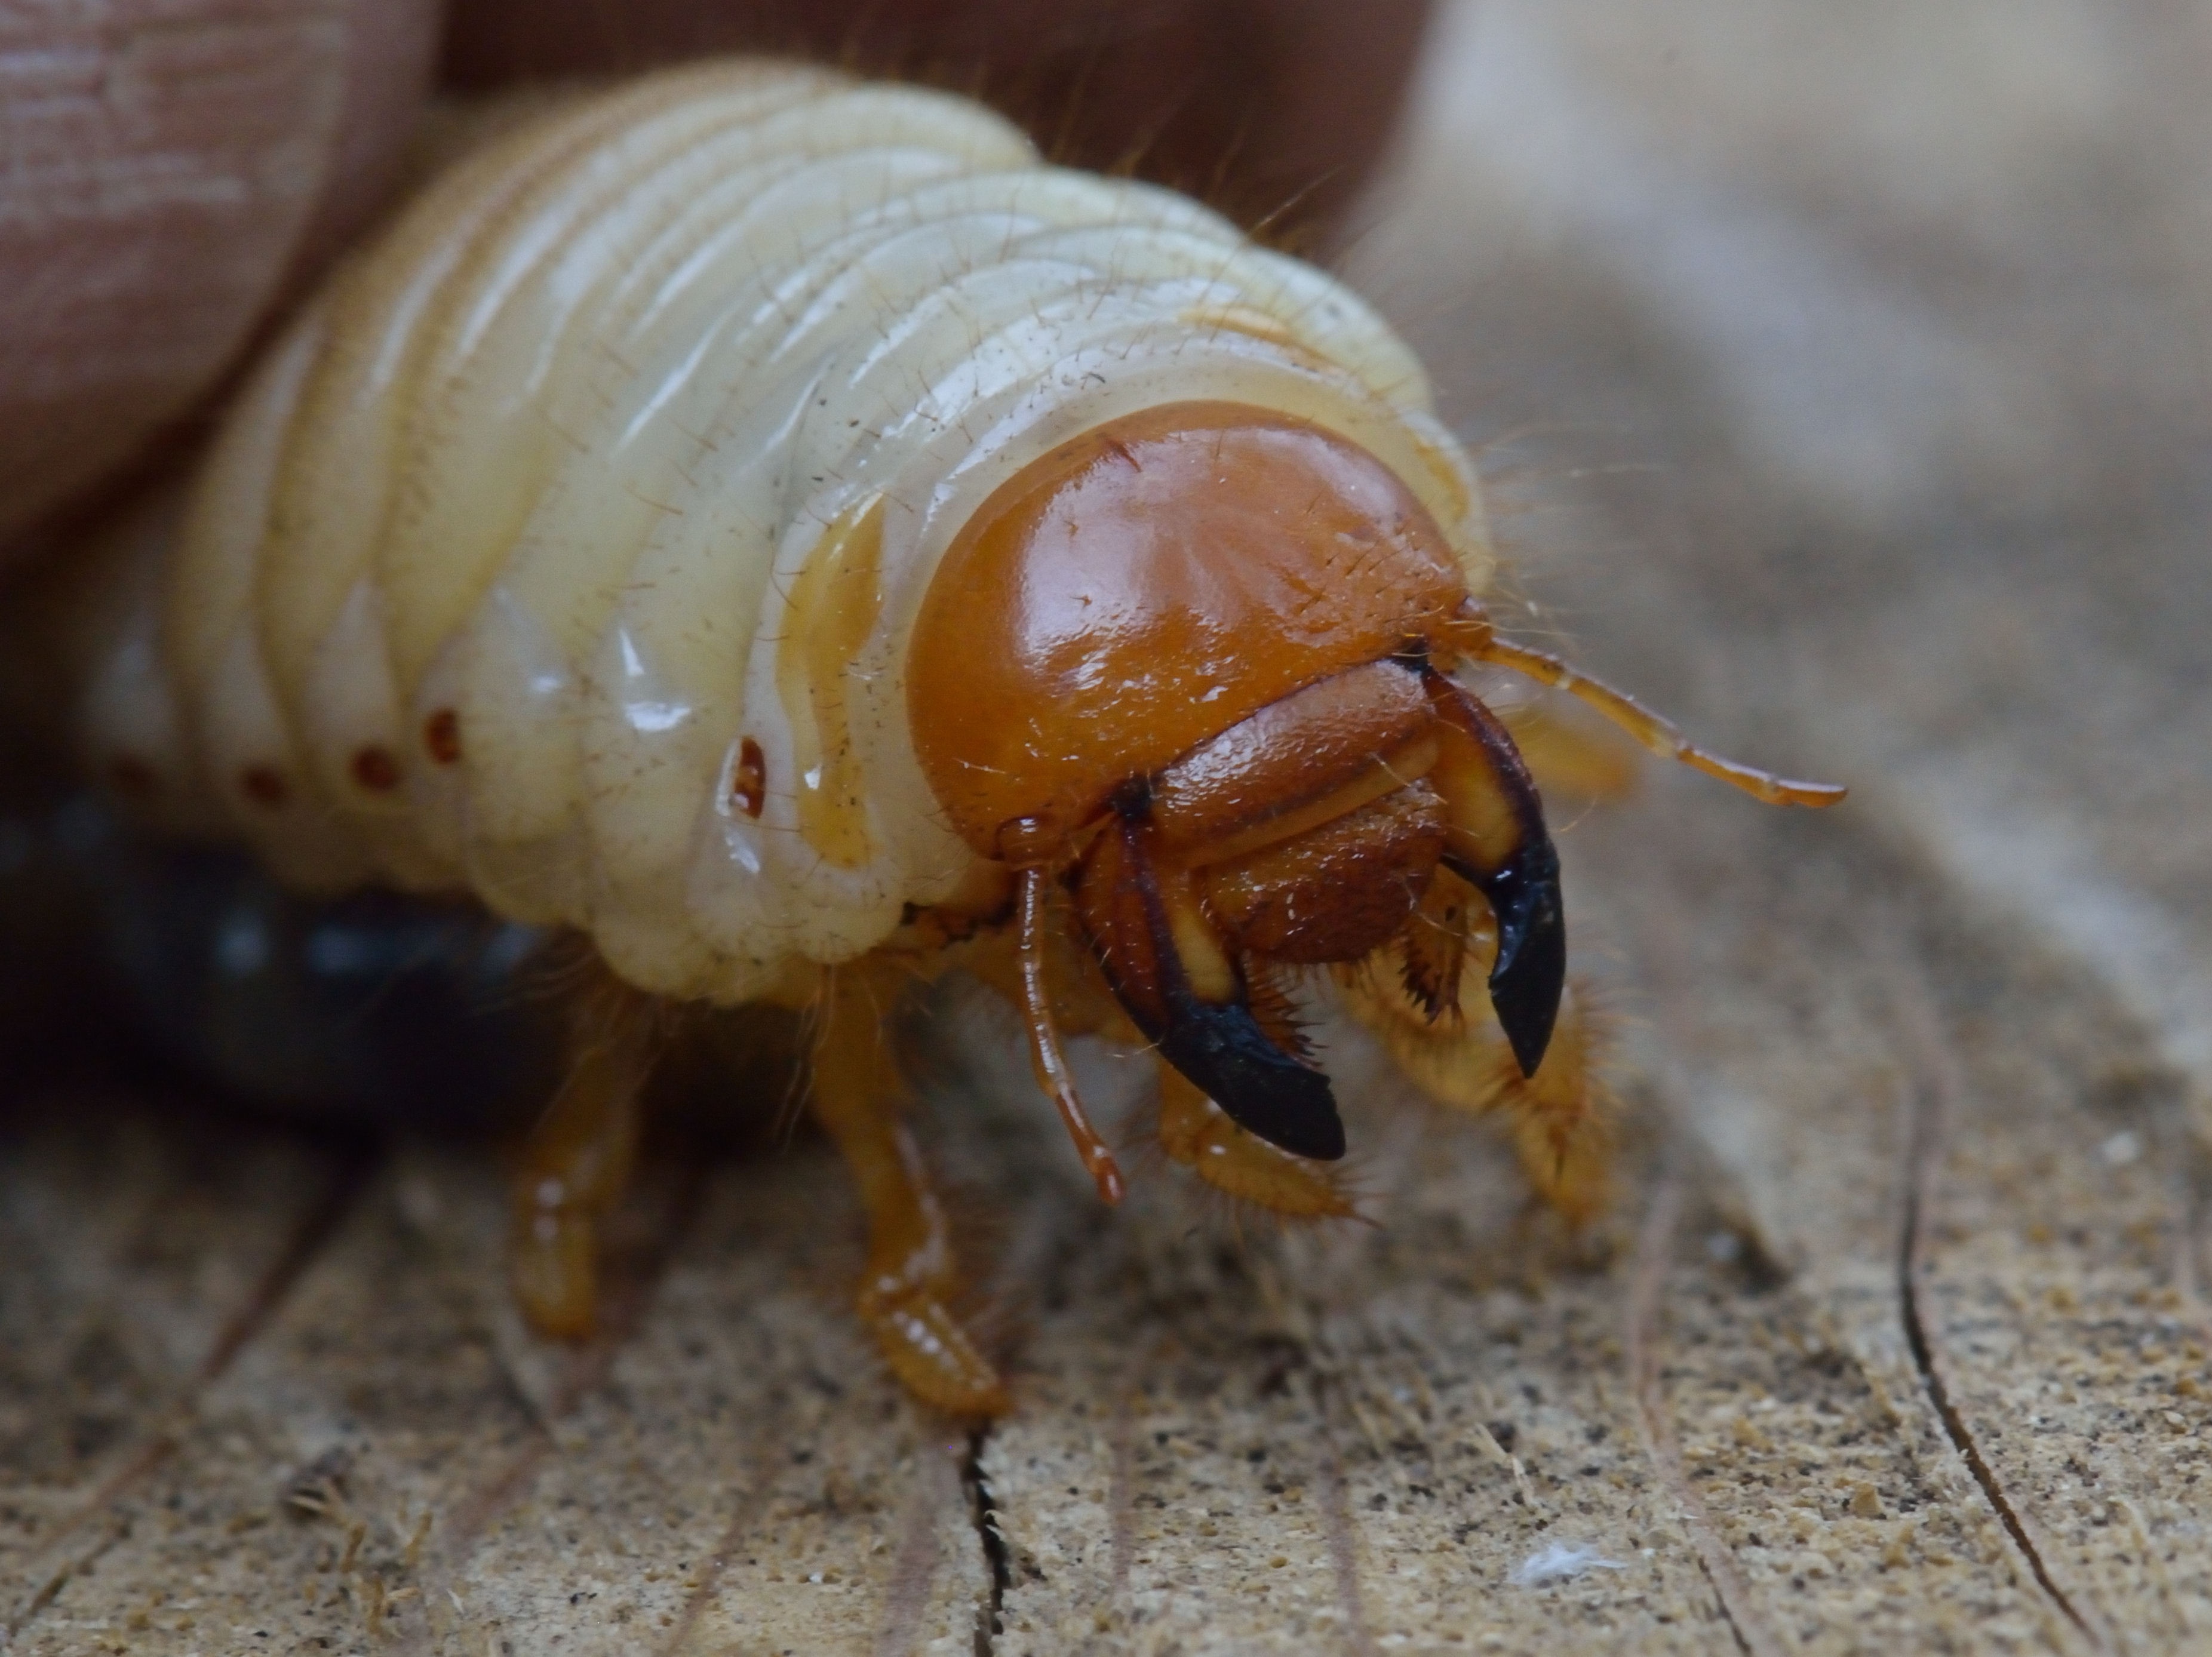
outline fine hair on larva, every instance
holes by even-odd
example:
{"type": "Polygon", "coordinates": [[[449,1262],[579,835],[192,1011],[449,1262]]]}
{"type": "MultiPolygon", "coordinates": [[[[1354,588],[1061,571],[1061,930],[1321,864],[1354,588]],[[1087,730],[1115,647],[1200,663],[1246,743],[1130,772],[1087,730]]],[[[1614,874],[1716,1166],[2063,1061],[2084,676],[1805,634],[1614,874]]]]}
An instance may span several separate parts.
{"type": "MultiPolygon", "coordinates": [[[[160,828],[235,835],[297,886],[471,892],[499,914],[588,936],[605,972],[578,994],[568,1082],[534,1138],[517,1211],[518,1289],[542,1328],[589,1327],[592,1220],[619,1191],[649,1039],[623,1010],[641,996],[816,1008],[815,1105],[867,1187],[876,1239],[861,1308],[907,1384],[947,1409],[1004,1408],[998,1381],[942,1308],[951,1266],[901,1126],[889,1049],[861,1029],[889,986],[957,957],[1024,1009],[1042,1078],[1109,1198],[1120,1187],[1058,1062],[1054,1026],[1152,1040],[1162,1051],[1164,1148],[1225,1192],[1293,1215],[1348,1211],[1324,1168],[1343,1146],[1276,976],[1333,964],[1335,988],[1439,1097],[1513,1111],[1533,1179],[1571,1213],[1592,1207],[1604,1183],[1538,795],[1504,726],[1447,676],[1458,660],[1490,661],[1584,696],[1653,747],[1778,800],[1834,798],[1711,757],[1616,693],[1492,634],[1480,607],[1494,564],[1475,479],[1406,345],[1342,285],[1168,191],[1048,167],[1014,125],[962,98],[790,64],[722,61],[674,70],[498,124],[334,271],[243,382],[181,510],[127,519],[71,575],[53,634],[72,659],[74,733],[85,764],[160,828]],[[1149,490],[1179,490],[1237,533],[1263,519],[1314,543],[1242,646],[1170,663],[1150,701],[1073,669],[1048,695],[993,697],[999,638],[1061,573],[992,586],[992,548],[1077,536],[1149,490]],[[1139,710],[1125,732],[1085,712],[1094,696],[1139,710]]],[[[1199,569],[1216,542],[1193,537],[1133,569],[1199,569]]],[[[1121,625],[1112,578],[1098,576],[1101,635],[1121,625]]]]}

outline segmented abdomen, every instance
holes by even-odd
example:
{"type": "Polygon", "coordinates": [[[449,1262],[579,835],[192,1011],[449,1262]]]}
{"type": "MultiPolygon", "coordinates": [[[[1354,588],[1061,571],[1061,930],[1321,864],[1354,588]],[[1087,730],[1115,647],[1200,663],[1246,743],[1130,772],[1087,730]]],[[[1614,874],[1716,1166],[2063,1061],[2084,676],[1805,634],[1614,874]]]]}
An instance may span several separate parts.
{"type": "Polygon", "coordinates": [[[915,761],[903,702],[905,639],[937,557],[991,489],[1060,442],[1119,413],[1192,398],[1260,404],[1344,432],[1395,467],[1455,536],[1479,592],[1488,564],[1474,487],[1405,347],[1346,289],[1166,191],[1047,167],[1006,122],[959,99],[780,65],[714,64],[670,73],[539,116],[460,161],[339,272],[267,356],[228,417],[171,549],[148,535],[136,574],[112,578],[84,714],[95,763],[217,813],[295,881],[470,887],[502,913],[588,929],[618,973],[648,990],[735,1000],[761,992],[791,958],[847,959],[958,884],[972,856],[940,819],[915,761]]]}

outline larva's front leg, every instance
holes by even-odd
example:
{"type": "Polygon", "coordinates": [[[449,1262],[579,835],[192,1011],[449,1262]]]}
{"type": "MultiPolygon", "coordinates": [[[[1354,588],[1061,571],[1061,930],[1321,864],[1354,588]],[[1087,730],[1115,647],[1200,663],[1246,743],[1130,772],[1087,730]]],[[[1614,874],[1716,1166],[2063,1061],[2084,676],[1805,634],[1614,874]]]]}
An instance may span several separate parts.
{"type": "Polygon", "coordinates": [[[1604,1207],[1610,1187],[1611,1129],[1592,1075],[1592,1032],[1584,999],[1571,980],[1563,988],[1550,1043],[1534,1076],[1525,1076],[1474,972],[1443,957],[1460,954],[1468,968],[1477,968],[1494,948],[1485,914],[1467,921],[1474,895],[1442,880],[1416,920],[1401,960],[1382,956],[1339,979],[1348,1009],[1380,1039],[1403,1072],[1430,1097],[1461,1110],[1507,1114],[1521,1160],[1536,1192],[1573,1223],[1589,1219],[1604,1207]],[[1456,993],[1438,1005],[1437,993],[1449,980],[1456,980],[1456,993]]]}
{"type": "Polygon", "coordinates": [[[1228,1194],[1298,1219],[1346,1217],[1355,1210],[1328,1173],[1328,1166],[1283,1151],[1238,1126],[1176,1068],[1160,1063],[1160,1142],[1169,1158],[1193,1169],[1203,1181],[1228,1194]]]}
{"type": "Polygon", "coordinates": [[[1508,1118],[1520,1158],[1536,1192],[1571,1222],[1580,1224],[1605,1207],[1610,1187],[1610,1126],[1592,1083],[1589,1025],[1571,983],[1563,994],[1559,1021],[1544,1060],[1534,1077],[1523,1077],[1503,1033],[1486,1009],[1477,1010],[1457,1029],[1407,1029],[1390,1043],[1400,1065],[1422,1089],[1442,1102],[1475,1112],[1502,1111],[1508,1118]]]}
{"type": "Polygon", "coordinates": [[[591,982],[575,992],[569,1005],[566,1075],[561,1088],[526,1140],[514,1188],[509,1265],[517,1299],[533,1327],[554,1338],[580,1339],[591,1336],[596,1323],[599,1222],[621,1199],[631,1179],[638,1144],[641,1093],[654,1050],[658,1011],[652,998],[623,984],[600,968],[591,982]]]}
{"type": "Polygon", "coordinates": [[[897,1377],[924,1402],[957,1416],[996,1415],[1009,1407],[1004,1387],[994,1367],[977,1350],[945,1303],[958,1280],[945,1217],[927,1181],[918,1148],[902,1119],[907,1091],[891,1049],[884,1017],[900,986],[887,975],[860,966],[836,971],[824,997],[812,1060],[811,1104],[816,1116],[835,1140],[854,1173],[869,1221],[869,1246],[856,1308],[897,1377]]]}

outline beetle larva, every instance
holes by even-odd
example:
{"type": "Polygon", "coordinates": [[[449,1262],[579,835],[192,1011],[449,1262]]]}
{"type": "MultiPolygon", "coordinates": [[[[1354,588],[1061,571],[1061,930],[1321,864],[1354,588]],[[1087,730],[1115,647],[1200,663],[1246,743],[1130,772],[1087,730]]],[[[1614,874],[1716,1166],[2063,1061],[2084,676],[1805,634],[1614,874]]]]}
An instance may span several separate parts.
{"type": "Polygon", "coordinates": [[[230,413],[174,543],[128,534],[83,586],[82,734],[93,766],[175,823],[219,820],[297,883],[471,889],[499,914],[588,934],[607,970],[573,1009],[568,1078],[531,1140],[516,1205],[514,1279],[527,1311],[550,1333],[591,1327],[595,1220],[621,1190],[659,998],[781,1001],[814,1011],[813,1109],[855,1168],[872,1227],[860,1309],[896,1373],[924,1399],[958,1412],[1004,1408],[1002,1384],[945,1308],[954,1266],[899,1110],[902,1089],[878,1011],[913,981],[956,963],[1001,986],[1023,1014],[1038,1077],[1109,1201],[1121,1178],[1069,1082],[1059,1034],[1102,1029],[1158,1050],[1165,1150],[1224,1191],[1294,1215],[1348,1211],[1326,1168],[1346,1147],[1331,1093],[1289,1013],[1287,980],[1317,967],[1434,1093],[1514,1113],[1536,1186],[1571,1213],[1595,1201],[1603,1167],[1565,967],[1557,865],[1535,788],[1504,725],[1446,669],[1491,662],[1575,691],[1653,746],[1777,801],[1822,804],[1840,795],[1717,761],[1624,698],[1493,634],[1479,601],[1493,565],[1475,482],[1405,347],[1349,292],[1170,193],[1052,168],[1003,120],[956,98],[790,67],[722,63],[671,72],[540,115],[461,161],[337,274],[270,353],[230,413]]]}

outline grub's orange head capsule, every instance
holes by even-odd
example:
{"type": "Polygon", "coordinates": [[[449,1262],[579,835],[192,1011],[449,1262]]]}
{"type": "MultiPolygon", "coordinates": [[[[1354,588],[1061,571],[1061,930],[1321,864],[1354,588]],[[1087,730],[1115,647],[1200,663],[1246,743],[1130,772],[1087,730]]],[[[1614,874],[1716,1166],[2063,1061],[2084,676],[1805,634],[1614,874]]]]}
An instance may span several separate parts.
{"type": "Polygon", "coordinates": [[[917,619],[908,662],[909,708],[918,756],[934,794],[965,840],[984,857],[1002,858],[1001,831],[1016,820],[1039,819],[1071,833],[1097,816],[1112,794],[1304,685],[1402,651],[1455,611],[1467,592],[1444,533],[1396,475],[1346,439],[1254,406],[1190,403],[1154,409],[1102,426],[1034,462],[993,495],[946,552],[917,619]]]}
{"type": "Polygon", "coordinates": [[[1175,1068],[1237,1122],[1273,1146],[1307,1158],[1340,1156],[1345,1139],[1327,1083],[1291,1034],[1265,1020],[1270,962],[1353,962],[1407,928],[1441,865],[1475,882],[1498,915],[1492,997],[1531,1071],[1548,1041],[1565,972],[1556,865],[1533,791],[1504,734],[1429,665],[1429,650],[1468,610],[1466,584],[1444,534],[1400,477],[1340,434],[1253,406],[1194,402],[1159,407],[1101,426],[1032,464],[995,493],[948,550],[918,616],[908,666],[915,750],[940,806],[978,853],[1067,880],[1079,926],[1123,1009],[1175,1068]]]}

